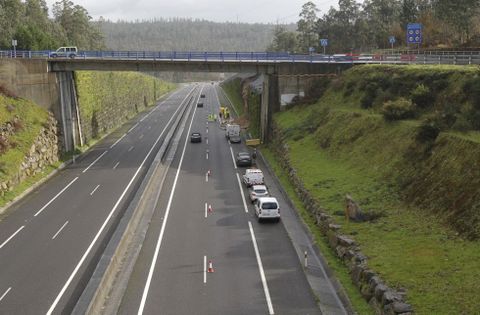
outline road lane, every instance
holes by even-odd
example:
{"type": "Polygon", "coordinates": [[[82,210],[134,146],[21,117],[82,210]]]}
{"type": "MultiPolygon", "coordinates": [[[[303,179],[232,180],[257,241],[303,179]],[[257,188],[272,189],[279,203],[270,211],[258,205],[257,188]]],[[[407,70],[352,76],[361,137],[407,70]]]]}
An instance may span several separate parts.
{"type": "MultiPolygon", "coordinates": [[[[119,141],[108,137],[97,146],[92,152],[77,160],[77,164],[68,167],[14,206],[0,223],[0,242],[7,239],[10,232],[22,225],[26,226],[0,250],[0,292],[5,284],[13,288],[0,303],[0,313],[16,314],[29,313],[45,313],[86,250],[114,204],[118,202],[119,209],[124,208],[137,184],[137,179],[128,190],[123,201],[117,202],[121,193],[150,149],[173,112],[189,90],[184,89],[172,96],[148,114],[142,123],[119,141]],[[77,176],[79,178],[60,194],[58,193],[77,176]],[[62,232],[58,229],[68,221],[68,225],[62,232]],[[120,159],[121,163],[113,170],[114,163],[120,159]],[[57,231],[61,232],[52,241],[52,236],[57,231]],[[138,141],[139,134],[144,134],[142,141],[138,141]],[[136,150],[128,150],[132,145],[136,145],[136,150]],[[113,144],[108,153],[102,153],[113,144]],[[39,213],[39,208],[48,205],[39,213]],[[96,193],[91,193],[95,186],[96,193]]],[[[71,307],[70,297],[78,295],[83,285],[83,279],[77,277],[65,291],[65,295],[59,299],[59,303],[53,310],[58,313],[71,307]]],[[[84,256],[87,262],[103,248],[99,241],[92,246],[90,255],[84,256]]],[[[77,269],[79,276],[90,268],[87,263],[77,269]]],[[[105,226],[105,232],[98,235],[101,240],[114,220],[105,226]]],[[[146,168],[142,167],[140,175],[146,168]]]]}
{"type": "MultiPolygon", "coordinates": [[[[180,169],[177,155],[172,166],[172,172],[178,172],[178,183],[172,198],[168,224],[164,223],[168,197],[172,192],[169,188],[161,192],[161,197],[120,307],[119,314],[159,314],[185,314],[189,313],[202,314],[313,314],[320,314],[292,245],[282,224],[272,224],[258,225],[252,211],[246,212],[244,198],[239,190],[237,173],[232,162],[230,147],[217,123],[204,123],[208,113],[218,113],[218,102],[213,89],[208,85],[205,92],[204,108],[198,108],[191,130],[204,133],[208,140],[198,144],[187,144],[185,157],[180,169]],[[142,294],[152,262],[152,258],[161,226],[165,226],[163,241],[153,268],[153,274],[145,304],[141,306],[142,294]],[[215,273],[205,273],[207,260],[212,261],[215,273]],[[262,283],[260,260],[263,266],[265,276],[262,283]],[[206,205],[212,205],[213,212],[207,212],[206,205]],[[203,154],[208,148],[209,152],[208,161],[203,154]],[[251,238],[255,234],[256,242],[251,238]],[[211,169],[211,176],[206,174],[211,169]]],[[[174,174],[167,175],[167,184],[163,186],[172,188],[174,174]]],[[[236,145],[235,150],[239,150],[242,145],[236,145]]]]}

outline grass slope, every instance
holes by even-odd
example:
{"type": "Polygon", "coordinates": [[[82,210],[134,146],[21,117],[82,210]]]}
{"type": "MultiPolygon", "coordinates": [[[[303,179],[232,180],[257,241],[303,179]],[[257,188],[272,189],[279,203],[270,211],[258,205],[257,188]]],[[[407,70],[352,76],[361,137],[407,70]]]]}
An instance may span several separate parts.
{"type": "MultiPolygon", "coordinates": [[[[480,276],[480,244],[458,236],[459,227],[475,231],[478,214],[476,194],[480,187],[479,182],[478,152],[480,148],[478,131],[461,134],[450,129],[443,132],[431,143],[419,143],[417,139],[418,130],[422,118],[432,112],[445,110],[445,97],[458,105],[457,117],[461,117],[473,100],[459,89],[478,76],[477,68],[461,67],[424,67],[418,66],[394,68],[377,66],[352,69],[330,87],[322,99],[315,105],[297,107],[275,115],[275,123],[281,128],[284,139],[290,147],[290,160],[308,188],[327,211],[336,217],[336,221],[342,224],[342,232],[354,236],[369,259],[369,265],[380,274],[391,286],[408,289],[408,300],[419,314],[477,314],[480,303],[477,298],[480,287],[477,280],[480,276]],[[435,96],[427,107],[419,109],[416,118],[410,121],[386,122],[380,114],[382,97],[394,98],[407,95],[421,83],[427,84],[435,96]],[[347,223],[342,215],[343,199],[347,192],[367,211],[373,211],[384,215],[376,221],[363,223],[347,223]],[[376,86],[372,106],[362,109],[360,101],[369,93],[367,88],[362,88],[366,81],[376,86]],[[391,88],[397,84],[404,86],[396,92],[391,88]],[[434,85],[441,81],[441,89],[434,85]],[[459,220],[465,220],[464,224],[457,224],[459,220]]],[[[340,276],[344,284],[350,280],[340,276]]],[[[360,310],[364,305],[354,303],[360,310]]]]}

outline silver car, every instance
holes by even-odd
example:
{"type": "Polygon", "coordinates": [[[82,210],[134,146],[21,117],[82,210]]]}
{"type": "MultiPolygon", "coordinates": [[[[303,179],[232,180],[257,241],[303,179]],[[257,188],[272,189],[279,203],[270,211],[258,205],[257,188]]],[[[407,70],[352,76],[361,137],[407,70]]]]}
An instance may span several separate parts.
{"type": "Polygon", "coordinates": [[[260,197],[268,197],[269,195],[268,191],[265,185],[253,185],[251,190],[250,193],[250,199],[252,203],[255,202],[256,199],[260,197]]]}

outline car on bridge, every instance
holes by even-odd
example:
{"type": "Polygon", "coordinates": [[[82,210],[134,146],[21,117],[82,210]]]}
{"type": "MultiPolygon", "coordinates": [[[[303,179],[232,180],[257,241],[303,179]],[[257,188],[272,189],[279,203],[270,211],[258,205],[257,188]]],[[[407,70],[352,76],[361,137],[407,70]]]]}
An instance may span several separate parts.
{"type": "Polygon", "coordinates": [[[54,52],[53,51],[50,55],[51,58],[63,57],[64,58],[68,57],[69,58],[74,58],[77,56],[78,52],[78,51],[77,47],[73,46],[69,46],[71,47],[61,47],[54,52]]]}

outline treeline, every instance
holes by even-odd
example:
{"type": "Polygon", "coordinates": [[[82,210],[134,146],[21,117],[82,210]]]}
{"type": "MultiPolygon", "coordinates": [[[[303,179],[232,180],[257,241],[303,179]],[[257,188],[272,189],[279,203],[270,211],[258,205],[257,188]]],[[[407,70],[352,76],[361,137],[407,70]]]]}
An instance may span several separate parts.
{"type": "Polygon", "coordinates": [[[423,39],[422,48],[453,48],[480,47],[480,0],[366,0],[361,4],[354,0],[339,0],[338,9],[332,7],[329,11],[322,15],[314,3],[310,2],[305,3],[302,8],[296,31],[290,31],[281,26],[276,28],[273,41],[268,49],[276,51],[308,52],[309,47],[313,47],[317,51],[321,52],[320,39],[324,38],[329,40],[327,51],[331,53],[340,52],[363,52],[381,49],[390,48],[389,36],[394,36],[396,40],[395,47],[406,47],[406,27],[408,23],[421,23],[423,27],[423,39]]]}
{"type": "Polygon", "coordinates": [[[49,10],[45,0],[0,0],[0,49],[11,49],[12,45],[12,38],[17,40],[17,49],[26,50],[50,50],[55,49],[61,46],[72,45],[76,46],[80,49],[99,49],[104,47],[104,41],[103,36],[98,28],[91,22],[91,18],[86,9],[79,5],[75,5],[72,1],[65,0],[57,1],[52,7],[53,18],[49,18],[49,10]]]}
{"type": "MultiPolygon", "coordinates": [[[[98,25],[105,35],[107,48],[114,50],[138,50],[161,51],[265,51],[268,45],[272,41],[275,24],[257,24],[235,23],[230,22],[220,23],[203,20],[180,18],[172,19],[158,19],[132,22],[122,21],[115,22],[100,20],[98,25]]],[[[286,26],[286,30],[295,30],[294,24],[286,26]]]]}

